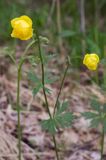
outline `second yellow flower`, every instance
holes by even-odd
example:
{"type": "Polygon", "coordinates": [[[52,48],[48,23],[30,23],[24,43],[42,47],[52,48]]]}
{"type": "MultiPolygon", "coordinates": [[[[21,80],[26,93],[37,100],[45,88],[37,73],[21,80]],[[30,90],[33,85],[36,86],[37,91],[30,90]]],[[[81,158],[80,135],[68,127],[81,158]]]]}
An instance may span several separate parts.
{"type": "Polygon", "coordinates": [[[87,54],[85,55],[83,60],[83,64],[86,65],[89,70],[96,70],[99,62],[99,56],[97,54],[93,53],[89,54],[87,54]]]}

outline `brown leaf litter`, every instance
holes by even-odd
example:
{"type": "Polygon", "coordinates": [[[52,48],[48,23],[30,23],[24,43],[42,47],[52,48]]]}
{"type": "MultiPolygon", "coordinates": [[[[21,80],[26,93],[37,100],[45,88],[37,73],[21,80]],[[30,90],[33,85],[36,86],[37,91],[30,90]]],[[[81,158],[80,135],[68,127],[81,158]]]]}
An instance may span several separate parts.
{"type": "MultiPolygon", "coordinates": [[[[90,97],[94,95],[97,96],[100,101],[104,102],[106,98],[105,94],[101,92],[100,88],[94,84],[86,85],[81,84],[71,78],[71,73],[67,78],[65,82],[62,95],[60,97],[61,100],[68,99],[70,105],[69,110],[74,112],[78,117],[75,121],[71,128],[65,129],[66,130],[60,129],[57,134],[56,137],[58,144],[59,149],[59,153],[61,157],[61,160],[99,160],[100,158],[100,151],[99,153],[100,147],[99,145],[100,141],[100,130],[96,129],[89,129],[90,122],[81,117],[80,118],[80,113],[85,111],[90,110],[90,102],[89,104],[90,97]]],[[[27,82],[23,79],[21,82],[21,93],[20,98],[22,108],[21,115],[22,139],[22,150],[23,160],[55,160],[55,156],[54,147],[51,136],[46,132],[42,130],[40,124],[41,120],[49,118],[47,113],[46,113],[43,94],[41,90],[35,97],[32,96],[32,92],[29,87],[27,82]]],[[[4,73],[0,78],[0,137],[0,160],[16,160],[18,152],[17,147],[17,122],[16,101],[16,87],[17,89],[16,81],[16,77],[8,78],[4,73]]],[[[49,88],[52,89],[52,93],[48,97],[51,112],[53,112],[53,108],[58,91],[59,87],[59,80],[53,85],[48,85],[49,88]]],[[[105,147],[106,149],[106,142],[105,147]]]]}

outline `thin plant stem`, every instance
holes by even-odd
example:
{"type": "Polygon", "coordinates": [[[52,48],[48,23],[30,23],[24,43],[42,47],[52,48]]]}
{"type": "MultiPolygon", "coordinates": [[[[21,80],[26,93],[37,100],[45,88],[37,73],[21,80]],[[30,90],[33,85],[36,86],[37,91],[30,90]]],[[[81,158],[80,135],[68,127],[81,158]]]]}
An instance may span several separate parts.
{"type": "Polygon", "coordinates": [[[43,91],[46,105],[46,108],[50,117],[51,118],[52,118],[49,108],[48,102],[45,90],[45,79],[44,66],[42,55],[41,50],[40,41],[38,32],[36,30],[36,37],[38,41],[38,46],[40,59],[41,63],[42,75],[42,79],[43,91]]]}
{"type": "Polygon", "coordinates": [[[27,52],[29,49],[30,48],[34,45],[32,44],[35,44],[36,40],[34,40],[30,42],[27,46],[24,52],[23,56],[25,56],[27,52]]]}
{"type": "MultiPolygon", "coordinates": [[[[44,64],[42,56],[41,48],[39,36],[37,29],[36,31],[36,36],[38,43],[39,54],[41,63],[42,74],[42,78],[43,92],[45,100],[46,106],[46,108],[48,112],[50,118],[52,119],[52,116],[50,111],[48,102],[46,93],[45,88],[45,75],[44,68],[44,64]]],[[[57,150],[57,145],[55,137],[55,135],[52,135],[55,149],[56,156],[57,160],[59,160],[58,149],[57,150]]]]}
{"type": "Polygon", "coordinates": [[[56,153],[57,160],[59,160],[59,157],[57,149],[57,145],[55,135],[52,136],[53,138],[54,145],[56,150],[55,149],[56,153]]]}
{"type": "Polygon", "coordinates": [[[59,92],[57,96],[56,103],[55,102],[53,117],[55,114],[56,110],[59,98],[63,87],[65,78],[69,67],[69,63],[68,63],[63,76],[60,87],[59,92]]]}
{"type": "MultiPolygon", "coordinates": [[[[104,71],[103,79],[104,81],[104,86],[106,86],[106,71],[104,71]]],[[[104,44],[104,60],[106,57],[106,49],[104,44]]],[[[104,64],[104,68],[106,68],[106,64],[104,64]]]]}
{"type": "Polygon", "coordinates": [[[99,79],[98,72],[98,68],[95,72],[95,80],[97,85],[99,85],[99,79]]]}
{"type": "Polygon", "coordinates": [[[101,159],[99,160],[103,160],[103,156],[104,146],[104,136],[105,138],[104,126],[102,128],[102,135],[101,139],[102,137],[101,142],[101,159]]]}
{"type": "Polygon", "coordinates": [[[22,64],[24,63],[24,59],[22,59],[19,64],[18,68],[18,72],[17,85],[17,99],[16,103],[17,107],[18,121],[18,126],[17,130],[18,138],[18,149],[19,151],[18,156],[19,160],[21,160],[21,128],[20,115],[20,87],[21,73],[22,64]]]}

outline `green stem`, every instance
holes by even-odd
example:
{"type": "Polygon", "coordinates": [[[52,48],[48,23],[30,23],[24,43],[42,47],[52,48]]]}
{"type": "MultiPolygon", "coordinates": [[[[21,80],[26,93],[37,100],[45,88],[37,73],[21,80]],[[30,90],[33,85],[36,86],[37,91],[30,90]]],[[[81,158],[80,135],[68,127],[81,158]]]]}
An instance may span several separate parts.
{"type": "Polygon", "coordinates": [[[25,56],[27,52],[29,49],[30,48],[31,48],[36,41],[37,40],[34,40],[30,42],[27,46],[24,52],[23,56],[25,56]]]}
{"type": "Polygon", "coordinates": [[[53,141],[54,143],[55,149],[57,160],[59,160],[59,157],[57,147],[56,139],[54,135],[51,137],[53,137],[53,141]]]}
{"type": "MultiPolygon", "coordinates": [[[[46,93],[45,88],[45,78],[44,65],[42,55],[40,43],[39,35],[36,29],[36,36],[38,43],[39,54],[41,63],[42,74],[42,78],[43,92],[44,96],[46,105],[46,108],[48,112],[50,118],[52,119],[52,115],[51,115],[48,102],[46,93]]],[[[55,149],[56,155],[57,160],[59,160],[59,158],[57,146],[55,137],[53,134],[53,140],[55,149]]]]}
{"type": "Polygon", "coordinates": [[[60,87],[59,92],[57,96],[56,102],[54,108],[53,117],[55,114],[56,110],[59,98],[62,90],[65,78],[69,67],[69,63],[68,63],[63,76],[60,87]]]}
{"type": "Polygon", "coordinates": [[[48,102],[45,90],[45,78],[44,67],[42,55],[41,50],[40,41],[38,32],[36,30],[36,37],[38,41],[38,46],[40,59],[41,63],[42,75],[42,79],[43,91],[46,105],[48,113],[50,117],[51,118],[52,118],[49,108],[48,102]]]}
{"type": "Polygon", "coordinates": [[[104,139],[105,135],[104,128],[104,125],[102,129],[102,133],[101,146],[101,159],[99,160],[103,160],[103,156],[104,146],[104,139]]]}
{"type": "MultiPolygon", "coordinates": [[[[104,71],[103,78],[103,85],[106,86],[106,71],[104,71]]],[[[106,55],[105,48],[105,44],[104,46],[104,59],[106,59],[106,55]]],[[[106,64],[104,64],[104,68],[106,68],[106,64]]],[[[106,89],[105,86],[104,89],[106,89]]]]}
{"type": "Polygon", "coordinates": [[[95,81],[96,79],[96,84],[99,85],[99,79],[98,72],[98,68],[95,72],[95,79],[96,77],[95,81]]]}
{"type": "Polygon", "coordinates": [[[19,152],[18,156],[19,160],[21,160],[21,130],[20,117],[20,87],[21,73],[22,64],[24,63],[24,59],[22,59],[19,64],[18,68],[18,72],[17,85],[17,99],[16,103],[17,107],[18,119],[18,127],[17,131],[18,137],[18,148],[19,152]]]}

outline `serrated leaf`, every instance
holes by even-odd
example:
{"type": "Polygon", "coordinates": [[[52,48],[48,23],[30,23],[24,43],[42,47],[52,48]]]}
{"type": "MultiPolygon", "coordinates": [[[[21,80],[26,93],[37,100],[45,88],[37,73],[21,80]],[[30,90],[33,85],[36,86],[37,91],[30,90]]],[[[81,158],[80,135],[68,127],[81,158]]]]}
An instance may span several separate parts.
{"type": "Polygon", "coordinates": [[[54,83],[57,79],[56,78],[52,78],[52,79],[47,78],[46,80],[45,78],[45,84],[50,84],[54,83]]]}
{"type": "Polygon", "coordinates": [[[38,84],[33,90],[32,92],[34,96],[37,94],[42,87],[42,84],[38,84]]]}
{"type": "Polygon", "coordinates": [[[91,102],[91,105],[92,109],[97,111],[100,112],[100,108],[101,104],[97,101],[93,99],[91,102]]]}
{"type": "Polygon", "coordinates": [[[50,84],[54,83],[57,79],[58,78],[54,77],[51,75],[47,73],[45,75],[45,84],[50,84]],[[52,76],[52,80],[51,78],[52,76]]]}
{"type": "Polygon", "coordinates": [[[35,83],[38,83],[40,81],[39,78],[34,74],[36,73],[33,73],[32,71],[28,73],[28,79],[35,83]]]}
{"type": "Polygon", "coordinates": [[[73,114],[69,112],[67,112],[60,115],[57,115],[54,117],[55,121],[57,127],[59,127],[59,126],[63,128],[71,126],[71,124],[74,118],[73,114]]]}
{"type": "Polygon", "coordinates": [[[45,89],[46,93],[51,94],[51,90],[49,88],[45,87],[45,89]]]}
{"type": "Polygon", "coordinates": [[[62,113],[62,112],[66,111],[66,110],[68,107],[68,101],[66,101],[61,104],[63,105],[59,104],[58,105],[56,115],[57,113],[57,115],[62,113]]]}
{"type": "Polygon", "coordinates": [[[84,112],[86,113],[82,113],[82,116],[86,117],[84,118],[87,119],[95,119],[93,118],[98,117],[98,114],[91,112],[84,112]]]}
{"type": "Polygon", "coordinates": [[[56,127],[54,119],[49,119],[47,120],[43,120],[41,123],[41,125],[43,129],[48,131],[49,133],[54,134],[56,133],[56,127]]]}

